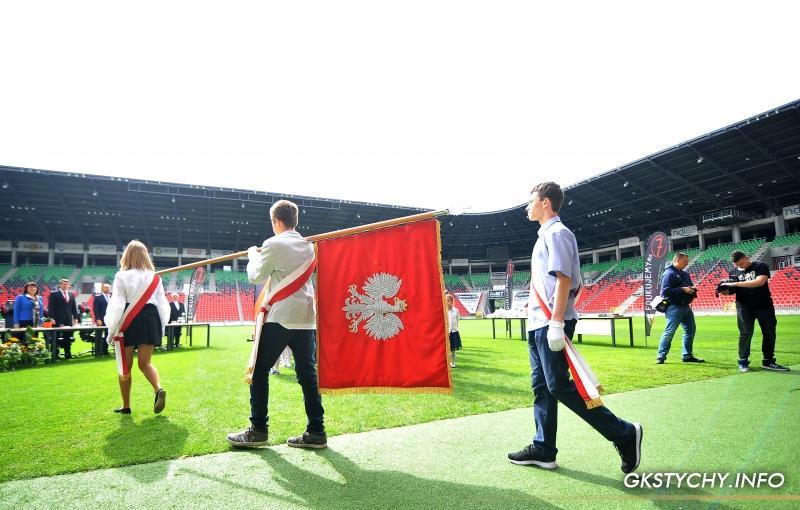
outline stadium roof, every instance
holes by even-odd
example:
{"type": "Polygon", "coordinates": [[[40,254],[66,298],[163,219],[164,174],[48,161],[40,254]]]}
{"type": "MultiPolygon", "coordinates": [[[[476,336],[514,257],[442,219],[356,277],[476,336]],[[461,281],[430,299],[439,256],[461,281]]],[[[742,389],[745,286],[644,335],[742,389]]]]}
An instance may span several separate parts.
{"type": "MultiPolygon", "coordinates": [[[[152,246],[239,250],[261,242],[269,234],[265,211],[279,198],[289,198],[301,205],[301,234],[309,235],[422,212],[416,208],[182,184],[0,166],[0,198],[5,214],[0,215],[0,238],[14,240],[125,245],[129,239],[138,238],[152,246]]],[[[619,239],[633,236],[646,237],[651,231],[689,225],[702,226],[702,214],[732,209],[756,218],[780,213],[782,206],[800,203],[800,99],[669,148],[566,188],[561,218],[575,231],[581,250],[615,244],[619,239]]],[[[523,204],[503,211],[442,217],[443,259],[487,260],[487,251],[496,248],[496,253],[518,258],[529,256],[538,226],[527,220],[523,204]]]]}

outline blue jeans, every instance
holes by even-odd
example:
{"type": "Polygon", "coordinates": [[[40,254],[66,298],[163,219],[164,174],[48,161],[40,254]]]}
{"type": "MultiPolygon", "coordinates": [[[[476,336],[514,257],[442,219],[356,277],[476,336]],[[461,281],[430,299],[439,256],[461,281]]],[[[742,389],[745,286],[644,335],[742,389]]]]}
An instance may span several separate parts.
{"type": "MultiPolygon", "coordinates": [[[[533,439],[533,444],[547,455],[555,456],[557,452],[556,443],[558,402],[562,403],[590,425],[609,441],[619,441],[627,439],[635,432],[632,424],[618,418],[605,406],[587,409],[586,404],[578,392],[574,382],[570,379],[565,351],[554,352],[550,350],[547,340],[547,327],[528,332],[529,355],[532,372],[532,384],[534,395],[533,413],[536,426],[536,433],[533,439]]],[[[567,320],[564,333],[572,339],[577,320],[567,320]]]]}
{"type": "Polygon", "coordinates": [[[252,384],[250,387],[251,423],[257,430],[266,430],[268,424],[269,371],[288,344],[294,357],[297,380],[302,389],[307,420],[307,431],[320,434],[324,433],[324,412],[319,391],[316,364],[316,343],[314,330],[290,330],[276,323],[265,323],[262,328],[252,384]]]}
{"type": "Polygon", "coordinates": [[[683,338],[683,346],[682,355],[683,359],[691,357],[693,353],[693,342],[696,330],[695,317],[689,305],[669,305],[665,311],[666,321],[666,326],[659,344],[658,359],[666,359],[669,352],[673,337],[679,325],[681,325],[684,331],[683,338]]]}

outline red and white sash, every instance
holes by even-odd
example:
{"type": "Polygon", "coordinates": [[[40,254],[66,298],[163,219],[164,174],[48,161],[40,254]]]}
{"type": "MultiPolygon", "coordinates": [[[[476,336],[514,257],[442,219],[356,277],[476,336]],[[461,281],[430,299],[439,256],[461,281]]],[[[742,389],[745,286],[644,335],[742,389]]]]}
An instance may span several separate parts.
{"type": "Polygon", "coordinates": [[[125,352],[124,333],[138,314],[147,303],[155,291],[161,283],[160,275],[154,274],[152,280],[147,286],[140,290],[139,294],[136,298],[131,300],[133,304],[126,309],[123,314],[116,332],[109,332],[112,336],[115,346],[115,353],[118,371],[121,380],[127,380],[130,376],[126,351],[125,352]]]}
{"type": "MultiPolygon", "coordinates": [[[[298,268],[287,276],[278,284],[268,292],[264,291],[257,298],[254,337],[254,343],[245,373],[244,382],[248,385],[252,384],[252,378],[258,352],[259,341],[263,325],[267,318],[267,314],[273,305],[300,290],[311,277],[316,267],[316,256],[313,256],[298,268]]],[[[269,279],[265,284],[264,289],[270,288],[269,279]]]]}
{"type": "MultiPolygon", "coordinates": [[[[580,395],[589,410],[603,405],[600,395],[602,388],[597,377],[572,343],[570,339],[565,335],[566,346],[563,352],[566,358],[573,380],[580,395]]],[[[542,296],[546,296],[545,287],[538,274],[532,270],[531,289],[540,307],[547,319],[551,321],[552,313],[542,296]]],[[[582,286],[577,290],[576,302],[582,286]]]]}

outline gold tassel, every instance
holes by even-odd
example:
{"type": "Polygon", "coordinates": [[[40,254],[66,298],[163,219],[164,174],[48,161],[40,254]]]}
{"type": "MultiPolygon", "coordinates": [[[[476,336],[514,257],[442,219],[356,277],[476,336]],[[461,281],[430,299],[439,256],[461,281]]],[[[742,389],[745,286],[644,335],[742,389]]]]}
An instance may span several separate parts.
{"type": "Polygon", "coordinates": [[[601,407],[604,405],[599,397],[587,401],[585,402],[587,407],[587,409],[592,409],[597,407],[601,407]]]}

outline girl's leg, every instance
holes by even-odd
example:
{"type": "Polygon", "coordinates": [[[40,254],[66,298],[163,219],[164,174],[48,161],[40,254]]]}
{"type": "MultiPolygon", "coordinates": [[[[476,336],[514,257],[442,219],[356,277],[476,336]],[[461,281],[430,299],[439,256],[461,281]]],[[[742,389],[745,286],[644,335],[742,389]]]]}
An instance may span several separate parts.
{"type": "Polygon", "coordinates": [[[159,374],[155,366],[151,362],[152,355],[154,347],[153,345],[140,345],[138,349],[138,365],[140,370],[150,383],[155,391],[161,389],[159,374]]]}
{"type": "Polygon", "coordinates": [[[127,367],[130,377],[126,380],[119,379],[119,384],[123,403],[122,408],[130,408],[130,397],[132,382],[132,375],[131,370],[133,361],[134,347],[125,347],[126,361],[127,367]]]}

